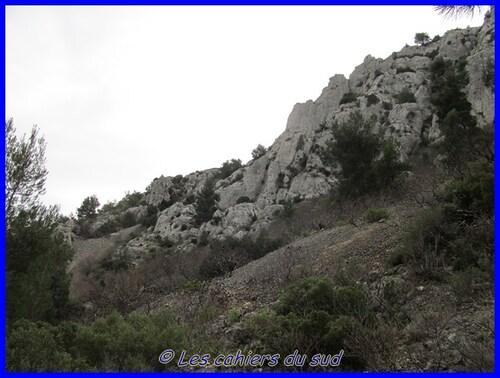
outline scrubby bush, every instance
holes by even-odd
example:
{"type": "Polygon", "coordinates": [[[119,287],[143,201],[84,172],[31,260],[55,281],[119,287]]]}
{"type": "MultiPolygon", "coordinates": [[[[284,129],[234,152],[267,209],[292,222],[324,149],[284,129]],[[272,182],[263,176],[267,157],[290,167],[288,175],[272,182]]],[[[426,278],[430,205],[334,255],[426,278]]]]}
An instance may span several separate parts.
{"type": "Polygon", "coordinates": [[[409,72],[413,73],[417,72],[415,70],[409,67],[398,67],[396,70],[396,74],[405,73],[409,72]]]}
{"type": "Polygon", "coordinates": [[[367,96],[367,107],[369,107],[376,104],[380,102],[379,98],[374,94],[371,94],[367,96]]]}
{"type": "Polygon", "coordinates": [[[376,222],[383,219],[387,219],[389,217],[389,213],[386,209],[382,208],[370,208],[368,209],[367,209],[364,215],[365,218],[367,222],[371,223],[376,222]]]}
{"type": "Polygon", "coordinates": [[[268,253],[278,248],[282,245],[282,241],[268,238],[264,234],[260,234],[257,238],[253,238],[247,235],[240,239],[233,237],[228,237],[224,239],[213,239],[209,241],[210,252],[206,257],[204,262],[200,270],[200,277],[203,279],[210,279],[214,277],[221,276],[229,273],[236,268],[245,264],[251,261],[262,257],[268,253]]]}
{"type": "Polygon", "coordinates": [[[148,205],[147,208],[146,216],[141,220],[141,224],[146,227],[151,227],[155,226],[157,221],[158,215],[158,211],[156,207],[152,205],[148,205]]]}
{"type": "Polygon", "coordinates": [[[414,39],[415,44],[420,45],[425,45],[429,43],[430,42],[430,38],[428,34],[429,33],[420,32],[422,33],[416,33],[414,39]]]}
{"type": "Polygon", "coordinates": [[[107,235],[108,235],[119,230],[120,229],[120,225],[118,221],[114,218],[110,218],[103,222],[102,225],[98,228],[97,228],[93,236],[96,237],[101,237],[107,235]]]}
{"type": "Polygon", "coordinates": [[[400,92],[393,96],[397,100],[398,104],[410,103],[414,103],[416,102],[416,98],[412,91],[407,87],[404,87],[400,92]]]}
{"type": "Polygon", "coordinates": [[[220,179],[224,179],[228,177],[238,169],[242,167],[242,163],[240,159],[233,159],[226,161],[225,161],[222,165],[220,169],[219,176],[220,179]]]}
{"type": "Polygon", "coordinates": [[[247,196],[242,196],[237,199],[236,204],[246,203],[251,202],[250,198],[247,196]]]}
{"type": "MultiPolygon", "coordinates": [[[[81,359],[76,359],[65,349],[60,329],[45,322],[40,321],[36,322],[29,321],[24,318],[14,323],[7,336],[7,371],[12,372],[63,372],[74,371],[80,369],[90,369],[81,359]]],[[[70,345],[76,349],[78,345],[70,345]]]]}
{"type": "Polygon", "coordinates": [[[313,278],[307,278],[292,285],[283,293],[274,311],[263,311],[250,318],[246,323],[249,330],[264,346],[264,351],[273,351],[285,355],[292,353],[300,344],[302,353],[309,355],[327,352],[337,354],[342,348],[345,352],[340,369],[345,370],[362,369],[364,363],[362,356],[358,357],[351,354],[346,346],[354,343],[354,335],[372,326],[375,321],[374,313],[368,308],[366,295],[354,287],[346,287],[335,289],[325,279],[313,278]]]}
{"type": "Polygon", "coordinates": [[[266,149],[263,145],[259,144],[252,152],[252,159],[256,160],[257,159],[263,156],[267,153],[267,147],[266,149]]]}
{"type": "Polygon", "coordinates": [[[357,96],[355,93],[351,92],[348,92],[344,94],[339,103],[339,105],[340,105],[357,101],[357,96]]]}
{"type": "Polygon", "coordinates": [[[137,223],[135,215],[131,212],[130,211],[126,211],[121,218],[121,224],[123,228],[127,228],[136,225],[137,223]]]}

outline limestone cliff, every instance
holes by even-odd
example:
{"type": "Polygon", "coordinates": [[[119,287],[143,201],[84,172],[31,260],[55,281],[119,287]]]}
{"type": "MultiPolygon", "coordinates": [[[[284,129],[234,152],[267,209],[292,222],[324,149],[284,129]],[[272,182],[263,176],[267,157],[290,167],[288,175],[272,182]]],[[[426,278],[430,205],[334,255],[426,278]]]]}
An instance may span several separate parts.
{"type": "Polygon", "coordinates": [[[407,46],[383,60],[368,55],[347,79],[342,75],[334,75],[317,99],[295,105],[288,119],[285,131],[278,137],[264,156],[249,162],[226,179],[219,180],[216,185],[220,200],[213,220],[198,227],[194,221],[195,211],[191,196],[197,193],[208,177],[218,173],[216,169],[193,173],[184,177],[160,177],[152,182],[146,194],[147,204],[165,207],[159,215],[154,231],[176,242],[187,241],[199,237],[203,231],[213,237],[234,235],[240,237],[248,233],[254,235],[266,228],[282,209],[281,200],[292,199],[297,200],[311,198],[326,194],[337,183],[336,174],[330,167],[323,165],[319,155],[320,148],[332,137],[328,126],[331,122],[345,120],[352,110],[357,109],[366,117],[375,116],[377,129],[383,132],[386,137],[393,137],[399,142],[401,159],[407,159],[423,140],[430,143],[439,138],[438,120],[431,106],[430,67],[434,59],[440,57],[454,61],[465,57],[469,79],[467,95],[480,126],[491,125],[494,119],[493,89],[487,86],[483,78],[485,69],[493,61],[494,43],[494,13],[487,13],[483,27],[453,30],[423,46],[407,46]],[[398,103],[394,95],[406,89],[415,95],[415,102],[398,103]],[[248,197],[249,201],[236,204],[241,197],[248,197]]]}

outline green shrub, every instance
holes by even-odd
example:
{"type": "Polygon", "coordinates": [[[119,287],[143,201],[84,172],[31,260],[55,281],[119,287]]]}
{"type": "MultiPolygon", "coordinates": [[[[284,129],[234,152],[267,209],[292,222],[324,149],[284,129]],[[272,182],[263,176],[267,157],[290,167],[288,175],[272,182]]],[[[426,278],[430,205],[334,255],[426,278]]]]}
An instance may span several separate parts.
{"type": "Polygon", "coordinates": [[[395,248],[390,254],[388,259],[388,263],[392,266],[397,266],[405,263],[406,262],[407,254],[404,250],[400,248],[395,248]]]}
{"type": "Polygon", "coordinates": [[[107,235],[108,235],[119,230],[120,229],[120,225],[116,219],[112,218],[111,218],[107,220],[106,220],[95,232],[93,236],[96,237],[101,237],[107,235]]]}
{"type": "Polygon", "coordinates": [[[357,98],[356,94],[351,92],[348,92],[344,94],[339,103],[339,105],[354,102],[358,99],[357,98]]]}
{"type": "Polygon", "coordinates": [[[127,228],[133,226],[137,224],[135,216],[132,212],[128,211],[126,211],[123,215],[121,219],[121,225],[123,228],[127,228]]]}
{"type": "Polygon", "coordinates": [[[160,247],[165,248],[169,248],[173,247],[174,243],[166,236],[160,238],[159,243],[160,247]]]}
{"type": "Polygon", "coordinates": [[[263,156],[267,153],[268,150],[263,145],[259,144],[252,152],[252,159],[256,160],[257,159],[263,156]]]}
{"type": "Polygon", "coordinates": [[[163,371],[167,366],[161,365],[158,361],[158,356],[160,352],[168,348],[177,352],[184,341],[185,330],[175,320],[171,313],[163,311],[151,317],[143,314],[131,313],[126,319],[115,312],[105,318],[99,318],[88,326],[78,326],[74,344],[78,355],[82,357],[92,366],[99,370],[122,372],[129,371],[163,371]]]}
{"type": "Polygon", "coordinates": [[[409,67],[398,67],[396,70],[396,74],[405,73],[409,72],[413,73],[417,72],[415,70],[409,67]]]}
{"type": "Polygon", "coordinates": [[[416,33],[414,39],[415,44],[420,45],[425,45],[429,43],[430,42],[430,38],[428,34],[429,33],[425,33],[421,32],[422,33],[416,33]]]}
{"type": "Polygon", "coordinates": [[[203,281],[197,280],[188,280],[184,282],[182,286],[182,289],[188,292],[195,292],[199,290],[202,286],[203,285],[203,281]]]}
{"type": "Polygon", "coordinates": [[[284,172],[279,172],[276,181],[276,185],[278,188],[282,188],[284,184],[284,180],[285,176],[284,172]]]}
{"type": "Polygon", "coordinates": [[[238,308],[233,308],[229,310],[227,317],[229,324],[233,324],[239,321],[242,315],[241,310],[238,308]]]}
{"type": "Polygon", "coordinates": [[[142,219],[141,224],[146,227],[150,227],[155,226],[157,221],[158,215],[158,211],[156,207],[152,205],[148,205],[147,207],[147,211],[146,216],[142,219]]]}
{"type": "Polygon", "coordinates": [[[71,355],[65,350],[59,333],[57,328],[45,322],[34,322],[22,319],[14,323],[9,330],[7,337],[7,371],[12,372],[64,372],[73,371],[79,367],[86,367],[82,361],[75,361],[71,355]]]}
{"type": "MultiPolygon", "coordinates": [[[[287,288],[281,297],[275,311],[262,311],[247,320],[247,328],[257,341],[264,345],[264,351],[285,354],[289,354],[300,345],[302,353],[309,355],[331,351],[337,353],[353,341],[352,336],[366,327],[371,327],[374,323],[375,317],[372,311],[368,308],[366,296],[359,289],[352,287],[347,287],[335,289],[326,280],[318,278],[307,278],[296,283],[287,288]]],[[[346,355],[342,360],[342,370],[361,369],[364,365],[364,360],[346,355]]]]}
{"type": "Polygon", "coordinates": [[[470,164],[468,169],[462,179],[453,181],[447,185],[446,192],[446,197],[447,201],[455,205],[463,211],[492,215],[494,207],[494,174],[493,167],[489,162],[479,161],[470,164]]]}
{"type": "Polygon", "coordinates": [[[376,222],[383,219],[387,219],[388,218],[390,214],[389,213],[386,209],[382,208],[371,208],[367,209],[364,215],[365,218],[367,222],[371,223],[376,222]]]}
{"type": "Polygon", "coordinates": [[[393,109],[393,106],[391,102],[387,102],[385,101],[381,104],[383,105],[383,109],[389,111],[393,109]]]}
{"type": "Polygon", "coordinates": [[[247,203],[252,202],[249,197],[245,196],[242,196],[237,199],[236,204],[247,203]]]}
{"type": "Polygon", "coordinates": [[[376,104],[380,102],[379,98],[374,94],[371,94],[365,97],[367,97],[367,107],[369,107],[376,104]]]}
{"type": "Polygon", "coordinates": [[[237,170],[242,167],[242,163],[240,159],[231,159],[231,161],[227,161],[223,163],[220,169],[219,176],[217,176],[221,179],[224,179],[228,177],[237,170]]]}
{"type": "Polygon", "coordinates": [[[427,278],[432,278],[439,279],[445,265],[445,261],[446,247],[449,241],[453,239],[458,231],[457,226],[448,221],[444,207],[435,207],[423,210],[415,216],[413,222],[406,228],[401,241],[401,248],[406,251],[408,260],[412,266],[415,272],[427,278]]]}
{"type": "Polygon", "coordinates": [[[220,199],[219,195],[215,191],[215,180],[212,178],[208,178],[198,194],[196,195],[195,210],[196,210],[195,219],[196,223],[199,225],[212,219],[213,215],[217,209],[217,203],[220,199]]]}
{"type": "Polygon", "coordinates": [[[110,256],[103,260],[100,264],[103,269],[117,272],[123,270],[127,270],[131,267],[132,263],[132,259],[128,252],[124,249],[115,254],[110,256]]]}
{"type": "Polygon", "coordinates": [[[415,95],[411,91],[408,87],[404,87],[398,94],[394,95],[394,98],[397,100],[398,104],[411,103],[415,103],[416,101],[415,95]]]}

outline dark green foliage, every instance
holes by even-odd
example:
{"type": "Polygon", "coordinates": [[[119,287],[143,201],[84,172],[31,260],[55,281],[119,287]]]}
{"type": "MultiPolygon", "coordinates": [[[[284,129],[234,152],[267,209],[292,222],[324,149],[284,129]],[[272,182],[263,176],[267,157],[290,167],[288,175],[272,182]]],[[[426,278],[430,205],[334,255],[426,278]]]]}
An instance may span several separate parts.
{"type": "Polygon", "coordinates": [[[123,228],[127,228],[133,226],[137,224],[136,218],[134,214],[131,212],[127,211],[122,215],[121,220],[121,224],[123,228]]]}
{"type": "Polygon", "coordinates": [[[7,371],[12,372],[54,372],[73,371],[80,368],[86,370],[90,368],[80,359],[75,359],[66,351],[59,328],[40,321],[34,322],[23,319],[13,324],[7,338],[7,371]]]}
{"type": "Polygon", "coordinates": [[[252,202],[249,197],[245,196],[242,196],[237,199],[236,204],[238,204],[252,202]]]}
{"type": "Polygon", "coordinates": [[[305,143],[304,138],[305,137],[301,134],[298,139],[296,147],[296,151],[298,151],[302,149],[303,149],[305,143]]]}
{"type": "Polygon", "coordinates": [[[371,94],[367,96],[367,107],[369,107],[380,102],[379,98],[374,94],[371,94]]]}
{"type": "Polygon", "coordinates": [[[348,92],[344,94],[339,103],[339,105],[340,105],[353,102],[357,100],[357,98],[356,94],[351,92],[348,92]]]}
{"type": "Polygon", "coordinates": [[[391,138],[381,142],[381,157],[377,160],[373,162],[372,168],[376,178],[374,182],[378,189],[377,190],[391,185],[401,172],[407,171],[411,169],[410,164],[399,162],[399,154],[397,150],[396,142],[391,138]]]}
{"type": "Polygon", "coordinates": [[[125,318],[115,312],[105,318],[101,318],[89,325],[62,323],[56,327],[43,322],[32,322],[24,320],[15,323],[8,335],[7,342],[7,371],[109,371],[120,372],[163,371],[166,367],[158,362],[159,353],[168,348],[178,352],[186,331],[178,324],[170,313],[162,312],[152,316],[140,314],[132,314],[125,318]]]}
{"type": "Polygon", "coordinates": [[[471,105],[468,101],[465,92],[463,91],[469,81],[468,74],[466,70],[466,60],[462,59],[454,64],[449,60],[445,60],[441,57],[434,60],[431,66],[431,102],[436,108],[437,115],[442,121],[453,108],[461,114],[469,125],[473,121],[470,115],[471,105]]]}
{"type": "Polygon", "coordinates": [[[364,215],[365,218],[367,222],[371,223],[376,222],[383,219],[387,219],[388,218],[390,214],[389,213],[386,209],[382,208],[371,208],[367,209],[364,215]]]}
{"type": "Polygon", "coordinates": [[[77,215],[79,219],[92,219],[97,217],[97,209],[100,205],[98,199],[95,195],[91,195],[93,196],[86,197],[83,201],[81,205],[77,210],[77,215]]]}
{"type": "Polygon", "coordinates": [[[18,319],[44,320],[52,322],[62,319],[67,315],[68,305],[69,278],[66,273],[67,264],[70,257],[70,249],[60,234],[54,233],[60,217],[56,208],[43,206],[39,201],[39,196],[44,193],[44,184],[47,171],[44,166],[45,160],[45,142],[38,134],[38,130],[34,127],[28,141],[24,136],[20,139],[16,137],[12,119],[6,123],[6,242],[6,286],[7,290],[6,313],[7,323],[9,327],[18,319]]]}
{"type": "Polygon", "coordinates": [[[416,101],[415,95],[411,91],[408,87],[404,87],[398,94],[394,95],[394,98],[397,100],[398,104],[411,103],[415,103],[416,101]]]}
{"type": "Polygon", "coordinates": [[[389,111],[393,109],[393,106],[391,102],[387,102],[385,100],[382,104],[384,109],[385,110],[389,111]]]}
{"type": "Polygon", "coordinates": [[[464,211],[480,214],[492,215],[494,207],[494,185],[493,166],[485,161],[477,161],[469,165],[469,167],[462,180],[453,181],[447,186],[446,197],[447,201],[453,204],[464,211]]]}
{"type": "Polygon", "coordinates": [[[167,237],[161,237],[159,241],[159,243],[160,247],[165,248],[170,248],[175,244],[167,237]]]}
{"type": "Polygon", "coordinates": [[[266,352],[273,351],[286,355],[293,352],[300,344],[301,352],[309,356],[327,351],[333,354],[337,353],[342,349],[346,350],[341,365],[342,370],[362,369],[363,365],[362,359],[350,355],[346,345],[357,332],[361,332],[374,323],[375,318],[373,312],[368,308],[366,295],[354,287],[346,287],[335,289],[326,280],[317,278],[307,278],[292,285],[282,295],[275,312],[263,312],[248,320],[248,327],[253,334],[265,347],[266,352]]]}
{"type": "Polygon", "coordinates": [[[455,183],[459,186],[464,185],[468,195],[477,196],[482,201],[467,200],[463,203],[460,196],[458,202],[454,192],[449,199],[455,203],[446,202],[422,211],[407,228],[401,244],[401,250],[405,252],[404,260],[410,262],[416,272],[427,278],[438,278],[445,271],[445,267],[449,266],[456,270],[463,270],[472,267],[476,267],[492,278],[493,246],[493,234],[492,205],[490,201],[490,207],[484,205],[489,201],[482,202],[483,194],[480,190],[476,195],[474,190],[469,191],[469,185],[462,183],[455,183]],[[481,203],[474,211],[468,210],[475,203],[481,203]]]}
{"type": "Polygon", "coordinates": [[[16,134],[16,130],[14,126],[13,119],[9,119],[5,125],[5,191],[5,211],[7,228],[11,218],[21,211],[27,211],[40,206],[39,197],[45,193],[44,185],[48,172],[45,166],[45,155],[46,143],[43,137],[38,136],[39,131],[35,125],[32,129],[28,138],[24,134],[20,139],[16,134]]]}
{"type": "Polygon", "coordinates": [[[122,270],[126,270],[130,268],[132,263],[130,256],[125,249],[105,259],[101,263],[101,267],[106,270],[117,272],[122,270]]]}
{"type": "Polygon", "coordinates": [[[105,235],[108,235],[119,230],[122,227],[120,226],[129,227],[124,225],[122,220],[121,224],[113,218],[111,218],[107,220],[96,230],[94,237],[101,237],[105,235]]]}
{"type": "Polygon", "coordinates": [[[396,70],[396,74],[405,73],[409,72],[413,73],[417,72],[415,70],[409,67],[398,67],[396,70]]]}
{"type": "Polygon", "coordinates": [[[276,184],[278,188],[282,188],[283,187],[285,175],[284,172],[279,172],[276,180],[276,184]]]}
{"type": "Polygon", "coordinates": [[[158,215],[158,211],[156,207],[152,205],[148,205],[147,208],[147,212],[146,216],[142,219],[141,224],[146,227],[151,227],[156,225],[158,215]]]}
{"type": "Polygon", "coordinates": [[[252,159],[256,160],[257,159],[263,156],[267,153],[267,147],[266,149],[263,145],[259,144],[252,152],[252,159]]]}
{"type": "Polygon", "coordinates": [[[420,45],[425,45],[429,43],[430,42],[430,38],[428,34],[429,33],[420,32],[422,33],[416,33],[414,39],[415,44],[420,45]]]}
{"type": "Polygon", "coordinates": [[[144,195],[145,194],[135,191],[131,193],[127,192],[125,193],[125,197],[117,203],[118,210],[122,211],[132,207],[136,207],[144,204],[144,195]]]}
{"type": "Polygon", "coordinates": [[[209,243],[211,253],[207,257],[200,270],[200,275],[202,279],[209,279],[229,273],[236,268],[245,264],[251,261],[262,257],[268,253],[278,248],[283,244],[281,240],[271,239],[261,233],[256,239],[249,236],[245,236],[240,239],[233,237],[228,237],[222,240],[218,239],[212,239],[209,243]]]}
{"type": "Polygon", "coordinates": [[[217,209],[217,203],[219,199],[219,195],[215,191],[215,180],[212,178],[208,178],[198,194],[196,196],[195,209],[196,211],[195,220],[198,225],[200,225],[211,220],[214,214],[217,209]]]}
{"type": "Polygon", "coordinates": [[[492,136],[488,132],[477,127],[476,119],[471,115],[471,105],[466,96],[465,89],[468,82],[468,77],[466,69],[466,61],[463,59],[454,64],[441,58],[435,60],[431,66],[432,82],[432,90],[431,101],[435,108],[440,121],[440,128],[444,138],[439,146],[440,150],[445,156],[443,163],[448,172],[460,177],[464,174],[468,163],[479,158],[492,163],[493,159],[492,136]]]}
{"type": "Polygon", "coordinates": [[[186,196],[183,202],[183,204],[187,205],[192,204],[196,202],[196,197],[195,195],[191,193],[186,196]]]}
{"type": "Polygon", "coordinates": [[[22,318],[37,320],[55,321],[61,319],[65,316],[68,306],[68,293],[69,279],[65,271],[70,255],[70,248],[58,237],[54,237],[53,233],[55,226],[54,220],[44,214],[31,214],[23,211],[13,218],[7,235],[7,318],[9,322],[22,318]]]}
{"type": "Polygon", "coordinates": [[[348,120],[342,124],[334,124],[332,128],[334,139],[327,142],[320,155],[324,163],[331,164],[339,164],[341,168],[340,181],[337,192],[339,199],[353,197],[372,192],[376,192],[388,185],[402,172],[409,169],[409,165],[399,162],[395,144],[393,141],[384,141],[382,137],[373,132],[374,119],[364,120],[360,112],[356,111],[351,113],[348,120]]]}
{"type": "Polygon", "coordinates": [[[231,159],[229,162],[229,160],[223,163],[220,169],[219,176],[220,179],[224,179],[228,177],[238,169],[242,167],[242,163],[240,159],[231,159]]]}

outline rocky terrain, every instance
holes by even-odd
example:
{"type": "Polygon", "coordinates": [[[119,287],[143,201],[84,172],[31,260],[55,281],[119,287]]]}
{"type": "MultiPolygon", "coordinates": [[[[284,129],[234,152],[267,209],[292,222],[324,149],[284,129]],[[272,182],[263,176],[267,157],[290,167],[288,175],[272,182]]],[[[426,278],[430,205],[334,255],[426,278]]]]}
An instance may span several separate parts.
{"type": "MultiPolygon", "coordinates": [[[[492,358],[493,300],[490,284],[478,285],[476,300],[462,300],[450,285],[417,277],[407,265],[390,264],[391,256],[397,249],[405,228],[425,205],[425,199],[433,190],[435,172],[424,166],[408,174],[398,193],[369,199],[366,203],[386,209],[390,215],[380,221],[369,222],[363,217],[364,204],[351,204],[348,210],[331,209],[326,204],[328,194],[338,183],[338,167],[324,164],[320,152],[332,138],[331,123],[346,121],[353,110],[359,110],[365,119],[374,119],[377,132],[398,142],[400,160],[411,161],[420,147],[431,145],[442,138],[437,117],[431,106],[432,85],[430,67],[434,60],[441,57],[455,62],[465,58],[469,81],[465,90],[479,127],[486,128],[494,123],[494,91],[485,83],[484,72],[493,62],[494,40],[494,14],[489,12],[482,27],[452,30],[420,46],[408,46],[384,59],[368,56],[348,77],[334,75],[317,99],[295,105],[289,117],[285,130],[265,152],[232,172],[228,177],[220,178],[220,167],[183,176],[159,177],[152,181],[138,203],[116,212],[101,212],[88,226],[88,234],[96,237],[83,236],[79,223],[70,220],[58,228],[72,246],[74,255],[68,269],[73,275],[71,290],[72,298],[85,299],[87,310],[95,306],[87,296],[95,289],[89,282],[95,279],[92,272],[95,267],[126,252],[133,262],[133,269],[162,249],[170,260],[165,270],[182,270],[170,262],[193,251],[200,256],[205,251],[200,240],[255,239],[262,235],[285,235],[284,227],[293,235],[285,237],[286,245],[216,278],[204,280],[193,279],[184,272],[168,272],[177,280],[167,289],[157,282],[152,289],[136,277],[116,276],[112,282],[126,282],[127,290],[134,290],[134,302],[126,310],[153,313],[167,308],[176,310],[179,322],[197,320],[201,310],[216,310],[201,323],[208,336],[224,348],[259,348],[248,339],[246,321],[263,309],[272,308],[283,289],[300,278],[312,276],[324,277],[335,286],[352,285],[362,288],[370,300],[370,308],[380,313],[380,333],[385,330],[387,338],[380,336],[380,354],[367,358],[370,370],[426,371],[487,369],[492,358]],[[212,220],[200,223],[196,221],[195,198],[210,177],[215,178],[215,190],[219,199],[212,220]],[[281,215],[289,202],[296,206],[295,219],[284,221],[281,215]],[[126,218],[126,226],[115,226],[103,235],[97,233],[105,226],[120,224],[126,218]],[[151,225],[144,221],[152,212],[155,220],[151,225]],[[147,305],[136,299],[149,295],[147,305]],[[482,342],[477,335],[488,335],[482,342]]],[[[100,283],[108,286],[105,276],[100,283]]]]}

